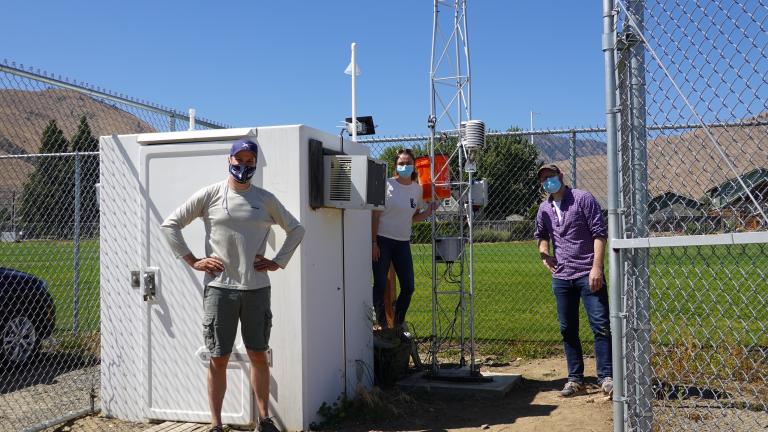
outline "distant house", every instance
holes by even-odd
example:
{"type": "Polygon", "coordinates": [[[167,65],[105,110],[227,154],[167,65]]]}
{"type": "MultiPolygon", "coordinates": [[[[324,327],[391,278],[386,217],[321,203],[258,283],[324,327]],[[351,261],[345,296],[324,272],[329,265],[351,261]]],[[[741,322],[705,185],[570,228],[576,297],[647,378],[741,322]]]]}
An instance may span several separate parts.
{"type": "Polygon", "coordinates": [[[732,225],[750,230],[756,229],[761,226],[761,215],[749,195],[753,197],[764,212],[768,212],[768,168],[757,168],[740,176],[728,180],[706,191],[706,195],[711,201],[714,210],[709,213],[714,213],[730,221],[732,225]]]}
{"type": "Polygon", "coordinates": [[[747,203],[751,204],[751,201],[739,179],[740,178],[755,198],[762,204],[768,203],[768,169],[764,168],[757,168],[742,175],[742,176],[730,179],[706,191],[706,195],[711,199],[713,205],[717,208],[732,207],[742,204],[747,203]]]}
{"type": "Polygon", "coordinates": [[[648,204],[649,217],[656,217],[703,216],[705,213],[702,203],[689,197],[672,192],[666,192],[651,199],[648,204]]]}
{"type": "Polygon", "coordinates": [[[692,198],[669,191],[659,195],[651,199],[648,204],[648,209],[649,227],[651,231],[662,232],[677,232],[689,230],[689,227],[707,227],[712,226],[711,221],[707,220],[706,212],[703,204],[692,198]]]}

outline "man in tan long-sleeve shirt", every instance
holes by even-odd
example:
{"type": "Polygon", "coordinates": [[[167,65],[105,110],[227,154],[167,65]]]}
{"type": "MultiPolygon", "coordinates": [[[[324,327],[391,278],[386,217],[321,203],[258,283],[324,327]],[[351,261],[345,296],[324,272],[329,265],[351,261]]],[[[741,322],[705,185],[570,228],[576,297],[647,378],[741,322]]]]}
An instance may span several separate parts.
{"type": "Polygon", "coordinates": [[[227,180],[204,188],[197,192],[171,214],[162,224],[162,229],[175,255],[197,270],[205,272],[203,333],[206,344],[211,353],[208,375],[208,394],[213,426],[211,431],[222,431],[221,412],[226,386],[226,368],[232,350],[239,320],[243,339],[251,364],[251,383],[255,392],[260,418],[258,430],[267,432],[278,431],[268,415],[269,375],[267,354],[272,317],[270,306],[270,282],[267,272],[285,267],[304,236],[304,229],[271,192],[249,184],[255,171],[258,153],[258,146],[250,140],[240,140],[232,144],[229,159],[229,175],[227,180]],[[205,257],[199,259],[193,255],[183,238],[181,229],[197,218],[201,218],[205,226],[205,257]],[[264,257],[269,229],[274,224],[280,225],[288,235],[277,255],[270,260],[264,257]]]}

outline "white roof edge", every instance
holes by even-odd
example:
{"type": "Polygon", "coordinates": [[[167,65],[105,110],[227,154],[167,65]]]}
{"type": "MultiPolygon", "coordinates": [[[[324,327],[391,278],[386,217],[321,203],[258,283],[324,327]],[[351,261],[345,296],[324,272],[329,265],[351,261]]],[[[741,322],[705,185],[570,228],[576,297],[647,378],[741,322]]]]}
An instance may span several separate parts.
{"type": "Polygon", "coordinates": [[[204,130],[185,131],[171,132],[147,133],[138,135],[137,142],[142,145],[147,145],[171,143],[183,142],[206,141],[219,141],[234,140],[249,136],[257,136],[257,128],[251,128],[212,129],[204,130]]]}

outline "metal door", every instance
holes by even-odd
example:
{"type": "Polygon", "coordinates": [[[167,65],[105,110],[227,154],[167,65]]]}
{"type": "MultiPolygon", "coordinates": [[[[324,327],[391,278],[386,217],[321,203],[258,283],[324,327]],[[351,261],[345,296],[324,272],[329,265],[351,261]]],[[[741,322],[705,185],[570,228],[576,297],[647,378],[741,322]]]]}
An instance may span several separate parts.
{"type": "MultiPolygon", "coordinates": [[[[151,419],[206,422],[210,419],[207,395],[207,350],[204,346],[202,331],[202,273],[194,271],[182,261],[174,257],[160,230],[161,222],[198,189],[227,178],[227,156],[231,140],[217,142],[140,145],[140,171],[143,202],[141,213],[142,283],[146,306],[143,333],[143,364],[146,416],[151,419]]],[[[228,387],[223,406],[222,421],[231,424],[250,424],[253,420],[253,398],[248,379],[248,363],[238,330],[237,340],[227,373],[228,387]]],[[[184,236],[195,256],[204,257],[204,227],[202,221],[196,220],[184,229],[184,236]]],[[[255,184],[260,185],[261,174],[258,170],[253,180],[255,184]]]]}

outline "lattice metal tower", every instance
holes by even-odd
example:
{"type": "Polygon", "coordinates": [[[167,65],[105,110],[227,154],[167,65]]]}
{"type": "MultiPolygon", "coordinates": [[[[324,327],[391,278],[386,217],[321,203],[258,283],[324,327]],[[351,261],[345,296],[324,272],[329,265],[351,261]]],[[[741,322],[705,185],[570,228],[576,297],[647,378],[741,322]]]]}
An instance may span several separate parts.
{"type": "Polygon", "coordinates": [[[471,117],[471,95],[470,56],[467,27],[467,0],[434,0],[432,46],[430,76],[430,113],[428,124],[431,131],[430,152],[433,189],[433,199],[437,199],[434,187],[447,186],[438,182],[440,175],[435,172],[435,151],[451,156],[443,169],[450,170],[451,197],[443,202],[443,211],[439,228],[434,217],[432,221],[432,341],[430,349],[431,375],[435,377],[479,377],[479,368],[475,362],[474,319],[474,289],[472,265],[472,205],[471,186],[476,152],[469,152],[464,133],[471,117]],[[450,262],[437,254],[437,242],[452,240],[459,251],[455,260],[450,262]],[[454,362],[449,356],[457,354],[459,358],[454,362]]]}
{"type": "Polygon", "coordinates": [[[430,91],[431,95],[429,127],[434,132],[458,131],[461,122],[471,118],[471,96],[470,61],[467,28],[467,13],[466,0],[441,1],[434,0],[432,46],[430,76],[430,91]]]}

